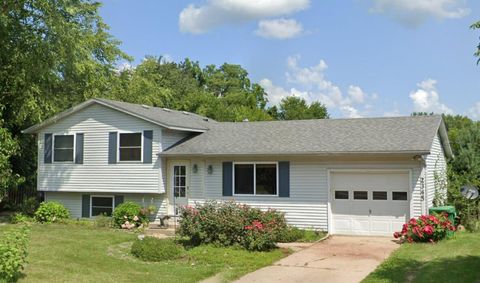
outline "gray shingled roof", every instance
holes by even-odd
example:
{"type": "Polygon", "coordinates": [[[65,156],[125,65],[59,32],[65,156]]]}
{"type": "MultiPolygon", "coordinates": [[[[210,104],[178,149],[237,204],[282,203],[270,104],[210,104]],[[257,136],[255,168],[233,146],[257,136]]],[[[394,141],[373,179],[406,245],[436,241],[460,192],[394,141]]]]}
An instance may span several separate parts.
{"type": "Polygon", "coordinates": [[[35,133],[40,129],[54,123],[63,118],[79,111],[95,103],[100,104],[137,117],[170,129],[177,130],[182,130],[196,132],[203,132],[207,130],[210,124],[217,123],[216,121],[193,113],[149,106],[129,103],[97,98],[98,99],[91,99],[58,114],[50,118],[39,124],[33,126],[23,131],[25,133],[35,133]]]}
{"type": "MultiPolygon", "coordinates": [[[[444,127],[441,116],[423,116],[419,117],[366,118],[354,119],[332,119],[287,121],[249,122],[230,122],[216,123],[207,131],[161,153],[166,156],[185,155],[301,155],[316,154],[377,153],[414,153],[423,154],[429,152],[434,138],[440,127],[444,127]]],[[[448,144],[448,139],[443,135],[442,139],[448,144]]],[[[447,154],[450,149],[448,145],[447,154]]]]}

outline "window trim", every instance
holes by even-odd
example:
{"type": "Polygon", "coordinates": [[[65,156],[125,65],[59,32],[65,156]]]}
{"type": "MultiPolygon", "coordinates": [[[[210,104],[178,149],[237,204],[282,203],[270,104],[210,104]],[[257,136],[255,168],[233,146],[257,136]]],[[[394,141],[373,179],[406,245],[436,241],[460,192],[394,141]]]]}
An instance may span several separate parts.
{"type": "Polygon", "coordinates": [[[387,201],[391,200],[389,198],[388,190],[372,190],[371,193],[372,197],[371,200],[374,201],[387,201]],[[376,192],[385,193],[386,195],[386,199],[375,199],[374,197],[374,193],[376,192]]]}
{"type": "Polygon", "coordinates": [[[68,132],[64,132],[66,133],[60,133],[52,134],[53,139],[52,140],[52,164],[54,163],[58,163],[63,164],[61,163],[68,164],[75,164],[76,148],[76,133],[68,132]],[[73,136],[73,150],[72,161],[55,161],[55,137],[57,136],[73,136]]]}
{"type": "Polygon", "coordinates": [[[144,142],[144,136],[143,131],[118,131],[117,134],[117,163],[143,163],[144,142]],[[141,149],[140,160],[120,160],[120,135],[123,134],[140,134],[141,136],[141,142],[140,147],[141,149]]]}
{"type": "Polygon", "coordinates": [[[232,162],[232,186],[233,196],[252,197],[278,197],[279,195],[279,166],[278,161],[242,161],[240,162],[232,162]],[[259,164],[274,164],[276,167],[276,194],[257,194],[256,189],[256,165],[259,164]],[[254,166],[253,183],[253,194],[237,194],[235,189],[235,165],[238,164],[243,164],[252,165],[254,166]]]}
{"type": "Polygon", "coordinates": [[[186,164],[172,164],[172,183],[171,188],[172,186],[172,196],[177,199],[180,198],[187,198],[188,196],[188,174],[187,169],[188,171],[188,165],[186,164]],[[185,195],[184,197],[180,196],[180,194],[179,192],[179,196],[175,196],[175,166],[181,166],[185,167],[185,176],[184,174],[185,180],[185,195]]]}
{"type": "Polygon", "coordinates": [[[96,216],[92,216],[93,208],[92,203],[93,201],[91,200],[95,197],[111,198],[112,200],[112,215],[115,208],[115,197],[112,195],[90,195],[90,213],[89,218],[95,217],[96,216]]]}

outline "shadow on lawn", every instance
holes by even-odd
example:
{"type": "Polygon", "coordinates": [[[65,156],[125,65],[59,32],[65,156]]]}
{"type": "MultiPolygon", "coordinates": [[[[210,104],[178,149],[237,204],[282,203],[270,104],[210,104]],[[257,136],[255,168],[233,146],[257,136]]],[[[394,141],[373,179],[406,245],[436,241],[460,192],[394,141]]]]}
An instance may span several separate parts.
{"type": "Polygon", "coordinates": [[[397,258],[393,260],[384,262],[381,267],[375,271],[372,277],[373,281],[392,282],[398,283],[409,282],[433,282],[437,283],[442,282],[463,282],[480,283],[480,256],[456,256],[458,257],[436,259],[428,261],[409,260],[397,258]]]}

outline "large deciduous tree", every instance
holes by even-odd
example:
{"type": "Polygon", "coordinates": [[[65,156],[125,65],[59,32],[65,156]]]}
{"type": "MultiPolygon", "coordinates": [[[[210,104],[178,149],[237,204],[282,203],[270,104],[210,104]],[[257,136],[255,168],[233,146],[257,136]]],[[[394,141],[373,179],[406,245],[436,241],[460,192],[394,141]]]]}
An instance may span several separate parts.
{"type": "Polygon", "coordinates": [[[36,144],[32,136],[21,135],[20,130],[41,121],[57,112],[91,97],[100,96],[110,90],[110,80],[115,75],[114,68],[119,58],[130,59],[118,47],[119,42],[112,38],[108,32],[108,28],[98,13],[99,3],[87,0],[26,0],[8,1],[0,1],[0,105],[4,106],[0,112],[4,120],[3,128],[7,130],[14,141],[20,146],[20,150],[9,150],[7,159],[13,169],[12,174],[19,174],[27,177],[26,186],[33,186],[35,181],[36,157],[36,144]]]}
{"type": "Polygon", "coordinates": [[[324,105],[319,102],[314,102],[309,105],[303,98],[293,96],[289,96],[281,100],[278,108],[271,108],[270,111],[272,114],[277,116],[276,118],[280,120],[289,120],[312,119],[322,119],[329,118],[329,115],[327,109],[324,105]]]}

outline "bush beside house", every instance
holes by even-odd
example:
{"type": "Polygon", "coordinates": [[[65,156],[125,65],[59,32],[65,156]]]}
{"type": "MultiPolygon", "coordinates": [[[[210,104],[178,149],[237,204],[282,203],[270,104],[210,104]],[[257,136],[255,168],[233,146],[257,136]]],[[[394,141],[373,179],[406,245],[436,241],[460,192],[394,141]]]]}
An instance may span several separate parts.
{"type": "Polygon", "coordinates": [[[49,201],[45,202],[42,202],[37,210],[34,215],[37,222],[44,223],[52,223],[61,221],[69,218],[69,212],[61,203],[53,201],[49,201]]]}
{"type": "Polygon", "coordinates": [[[213,244],[223,246],[239,245],[248,250],[264,251],[274,248],[276,243],[283,240],[294,241],[301,235],[297,230],[290,228],[287,224],[283,213],[273,210],[262,211],[262,210],[245,205],[237,204],[233,202],[226,202],[222,203],[211,201],[195,207],[189,206],[182,207],[179,233],[181,236],[188,237],[192,245],[207,244],[213,244]]]}
{"type": "Polygon", "coordinates": [[[132,202],[124,202],[116,207],[112,213],[113,221],[114,226],[118,228],[131,229],[146,226],[149,221],[148,216],[149,212],[148,208],[143,208],[136,203],[132,202]]]}
{"type": "Polygon", "coordinates": [[[456,229],[452,222],[448,219],[448,215],[444,213],[440,214],[434,215],[423,215],[417,218],[410,219],[408,223],[404,224],[402,231],[394,233],[394,237],[400,239],[401,241],[414,242],[436,242],[441,240],[447,237],[449,231],[455,231],[456,229]]]}

